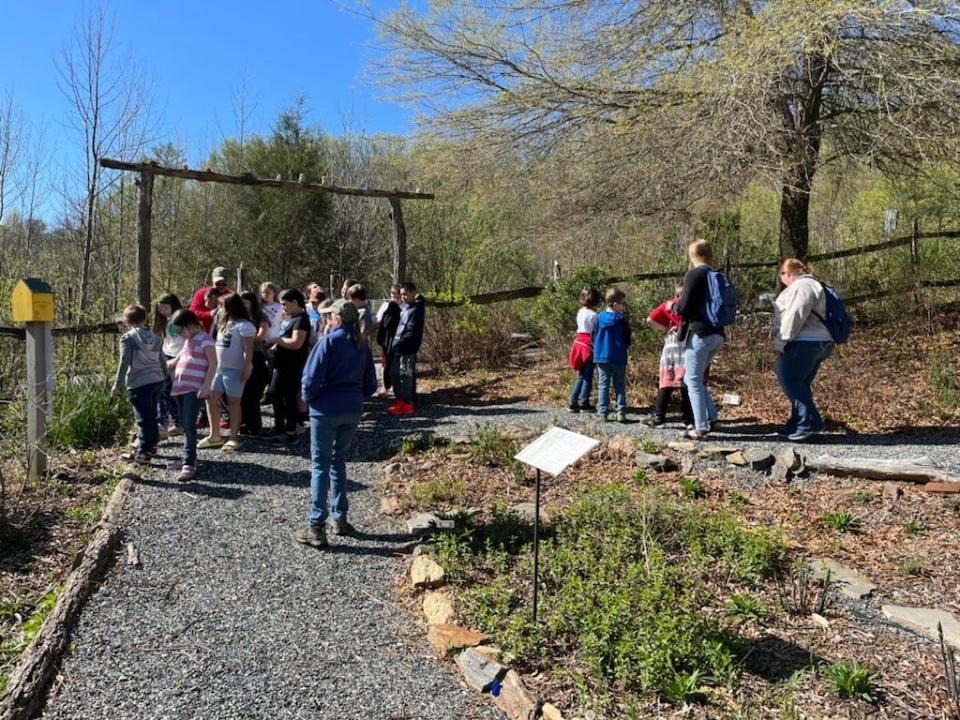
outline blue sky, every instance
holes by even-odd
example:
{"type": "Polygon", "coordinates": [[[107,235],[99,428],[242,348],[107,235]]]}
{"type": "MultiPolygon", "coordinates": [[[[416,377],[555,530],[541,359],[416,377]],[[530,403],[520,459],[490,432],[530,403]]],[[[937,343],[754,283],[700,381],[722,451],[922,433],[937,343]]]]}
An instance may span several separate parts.
{"type": "MultiPolygon", "coordinates": [[[[367,61],[376,56],[374,31],[367,21],[328,0],[282,0],[276,3],[248,0],[106,0],[105,5],[115,21],[114,40],[121,51],[128,50],[152,77],[155,102],[161,114],[163,136],[187,145],[191,164],[198,163],[221,138],[236,131],[231,101],[245,77],[248,100],[256,105],[249,128],[266,132],[279,112],[301,94],[307,96],[308,120],[333,134],[339,133],[347,116],[354,130],[405,134],[413,131],[411,110],[377,99],[381,92],[363,79],[367,61]]],[[[46,121],[55,161],[66,160],[78,141],[63,119],[70,109],[57,83],[56,62],[84,6],[79,0],[0,0],[0,95],[11,89],[28,122],[46,121]]],[[[386,9],[395,3],[377,0],[373,6],[386,9]]]]}

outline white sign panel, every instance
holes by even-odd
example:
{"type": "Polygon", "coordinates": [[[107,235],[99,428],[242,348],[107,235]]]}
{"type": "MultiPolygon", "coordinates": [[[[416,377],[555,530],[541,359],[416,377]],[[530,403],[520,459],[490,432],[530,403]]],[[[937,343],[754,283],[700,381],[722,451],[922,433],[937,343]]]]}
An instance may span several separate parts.
{"type": "Polygon", "coordinates": [[[560,428],[554,427],[524,448],[515,456],[516,460],[544,471],[554,476],[558,475],[564,470],[599,445],[598,440],[560,428]]]}

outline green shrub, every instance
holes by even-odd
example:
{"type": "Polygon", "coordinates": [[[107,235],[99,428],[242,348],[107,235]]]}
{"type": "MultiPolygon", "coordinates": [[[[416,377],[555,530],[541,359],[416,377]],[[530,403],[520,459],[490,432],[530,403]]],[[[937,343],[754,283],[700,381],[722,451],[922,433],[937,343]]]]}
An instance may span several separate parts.
{"type": "Polygon", "coordinates": [[[845,533],[854,533],[859,530],[861,523],[860,519],[845,509],[826,513],[821,516],[821,522],[828,527],[838,532],[845,533]]]}
{"type": "Polygon", "coordinates": [[[522,475],[522,465],[513,457],[520,451],[517,443],[508,438],[495,427],[487,426],[479,431],[474,438],[473,447],[473,454],[475,459],[484,464],[497,467],[508,467],[518,476],[522,475]]]}
{"type": "Polygon", "coordinates": [[[31,613],[22,624],[18,637],[11,638],[0,645],[0,698],[4,694],[9,679],[18,659],[39,632],[44,621],[55,606],[59,595],[62,589],[62,585],[57,585],[39,600],[31,613]]]}
{"type": "Polygon", "coordinates": [[[763,621],[769,614],[768,610],[761,601],[747,595],[735,594],[729,597],[726,604],[727,608],[727,616],[736,621],[763,621]]]}
{"type": "Polygon", "coordinates": [[[549,288],[534,300],[531,312],[531,320],[544,335],[551,340],[566,339],[575,331],[575,319],[579,306],[579,294],[584,287],[595,287],[601,296],[601,302],[607,286],[605,281],[609,273],[596,266],[582,266],[572,270],[562,277],[553,287],[549,288]]]}
{"type": "Polygon", "coordinates": [[[454,503],[462,499],[466,491],[466,482],[461,478],[455,478],[448,476],[414,483],[408,492],[418,507],[428,507],[446,503],[454,503]]]}
{"type": "Polygon", "coordinates": [[[850,662],[838,662],[824,668],[823,672],[832,690],[838,694],[841,698],[861,700],[872,703],[877,700],[877,691],[875,685],[875,674],[855,661],[850,662]]]}
{"type": "Polygon", "coordinates": [[[684,497],[692,499],[699,499],[706,496],[706,491],[700,479],[692,476],[685,476],[680,479],[680,492],[684,497]]]}
{"type": "Polygon", "coordinates": [[[927,365],[928,380],[934,392],[934,399],[939,409],[943,415],[948,416],[960,409],[960,364],[951,353],[945,350],[930,353],[927,365]]]}
{"type": "Polygon", "coordinates": [[[130,425],[132,417],[131,407],[124,396],[112,396],[108,381],[77,379],[73,381],[67,380],[57,383],[53,398],[53,419],[47,434],[48,440],[53,447],[67,447],[78,449],[112,445],[117,442],[122,432],[130,425]]]}

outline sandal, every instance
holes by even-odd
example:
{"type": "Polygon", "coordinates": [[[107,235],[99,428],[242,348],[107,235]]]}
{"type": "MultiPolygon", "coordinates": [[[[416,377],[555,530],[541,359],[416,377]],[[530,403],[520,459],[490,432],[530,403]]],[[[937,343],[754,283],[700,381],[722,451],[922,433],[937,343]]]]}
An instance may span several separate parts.
{"type": "Polygon", "coordinates": [[[225,443],[222,437],[215,440],[212,439],[211,436],[207,436],[198,442],[197,449],[213,449],[222,447],[225,443]]]}
{"type": "Polygon", "coordinates": [[[177,479],[180,482],[188,482],[193,479],[196,473],[195,467],[190,465],[183,465],[177,479]]]}
{"type": "Polygon", "coordinates": [[[682,438],[689,440],[699,441],[707,439],[709,432],[702,432],[695,429],[690,429],[692,430],[687,430],[682,434],[682,438]]]}

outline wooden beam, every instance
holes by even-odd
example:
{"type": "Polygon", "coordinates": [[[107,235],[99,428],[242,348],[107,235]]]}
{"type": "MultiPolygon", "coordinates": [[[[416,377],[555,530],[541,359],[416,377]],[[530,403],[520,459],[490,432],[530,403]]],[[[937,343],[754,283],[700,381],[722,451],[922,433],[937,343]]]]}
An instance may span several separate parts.
{"type": "Polygon", "coordinates": [[[960,482],[960,477],[949,471],[932,465],[926,456],[912,460],[896,460],[869,458],[856,459],[825,456],[807,460],[807,467],[824,474],[840,476],[852,476],[884,481],[906,481],[920,483],[934,482],[943,483],[953,483],[960,482]]]}
{"type": "Polygon", "coordinates": [[[395,188],[390,190],[339,186],[328,183],[299,182],[255,177],[251,174],[237,175],[230,175],[207,170],[193,170],[186,167],[180,168],[165,167],[154,163],[133,163],[106,158],[102,158],[99,163],[103,168],[141,172],[148,172],[159,175],[199,181],[252,186],[270,187],[292,192],[319,192],[366,197],[397,198],[416,200],[433,200],[434,194],[415,191],[403,191],[395,188]]]}
{"type": "Polygon", "coordinates": [[[395,234],[393,246],[393,254],[392,283],[397,284],[406,281],[406,249],[407,237],[399,198],[394,197],[390,197],[391,213],[395,227],[395,234]]]}
{"type": "Polygon", "coordinates": [[[152,194],[154,178],[153,173],[148,170],[140,171],[137,236],[137,257],[138,277],[137,290],[138,302],[149,312],[151,305],[151,235],[152,213],[152,194]]]}

